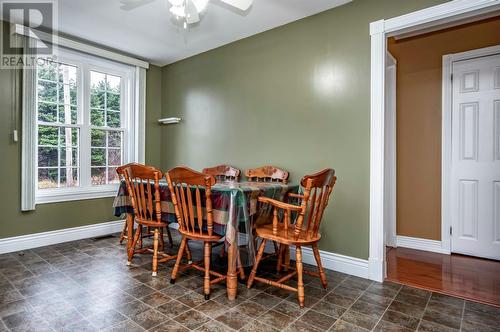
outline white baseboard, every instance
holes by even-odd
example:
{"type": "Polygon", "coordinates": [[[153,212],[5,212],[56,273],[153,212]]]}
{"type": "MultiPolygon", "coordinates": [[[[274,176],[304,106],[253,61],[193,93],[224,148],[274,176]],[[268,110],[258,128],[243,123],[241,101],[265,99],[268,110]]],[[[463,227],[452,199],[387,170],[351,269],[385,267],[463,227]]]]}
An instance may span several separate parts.
{"type": "MultiPolygon", "coordinates": [[[[361,259],[357,258],[320,250],[320,255],[323,267],[332,270],[368,279],[369,277],[369,269],[368,260],[361,259]]],[[[303,247],[302,250],[303,262],[309,264],[317,266],[312,249],[309,247],[303,247]]],[[[265,253],[274,253],[274,246],[272,241],[267,241],[265,253]]],[[[291,246],[290,248],[292,260],[295,256],[295,247],[291,246]]]]}
{"type": "Polygon", "coordinates": [[[71,241],[105,235],[122,231],[124,220],[118,220],[109,222],[77,227],[45,232],[25,235],[0,239],[0,254],[35,248],[50,245],[71,241]]]}
{"type": "Polygon", "coordinates": [[[450,250],[443,245],[442,241],[433,240],[403,236],[397,235],[397,246],[402,247],[432,252],[444,254],[450,254],[450,250]]]}

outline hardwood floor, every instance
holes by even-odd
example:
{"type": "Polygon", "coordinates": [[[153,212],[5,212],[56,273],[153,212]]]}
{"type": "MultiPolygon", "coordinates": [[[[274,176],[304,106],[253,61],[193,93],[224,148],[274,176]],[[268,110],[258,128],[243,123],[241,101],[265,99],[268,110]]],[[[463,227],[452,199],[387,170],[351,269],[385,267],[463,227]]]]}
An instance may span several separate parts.
{"type": "Polygon", "coordinates": [[[387,248],[387,280],[394,282],[421,288],[444,294],[456,296],[500,307],[500,262],[456,254],[446,255],[405,248],[387,248]]]}

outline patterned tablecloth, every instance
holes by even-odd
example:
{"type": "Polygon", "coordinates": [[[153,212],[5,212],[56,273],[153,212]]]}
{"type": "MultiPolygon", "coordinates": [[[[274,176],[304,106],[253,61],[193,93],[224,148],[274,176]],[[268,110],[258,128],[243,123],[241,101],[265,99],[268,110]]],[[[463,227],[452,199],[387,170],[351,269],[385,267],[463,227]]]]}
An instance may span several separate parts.
{"type": "MultiPolygon", "coordinates": [[[[249,256],[254,256],[253,242],[251,228],[251,216],[255,214],[257,210],[257,197],[263,196],[281,200],[285,199],[288,193],[292,192],[296,193],[299,189],[299,185],[289,184],[284,184],[273,182],[225,182],[218,183],[212,187],[212,193],[214,225],[214,231],[219,234],[225,236],[226,240],[229,244],[248,245],[248,252],[249,256]]],[[[166,181],[160,181],[160,191],[162,214],[162,219],[169,222],[177,222],[173,205],[171,199],[170,192],[166,181]]],[[[113,204],[115,216],[119,217],[127,213],[133,213],[133,209],[130,202],[125,183],[122,181],[113,204]]]]}

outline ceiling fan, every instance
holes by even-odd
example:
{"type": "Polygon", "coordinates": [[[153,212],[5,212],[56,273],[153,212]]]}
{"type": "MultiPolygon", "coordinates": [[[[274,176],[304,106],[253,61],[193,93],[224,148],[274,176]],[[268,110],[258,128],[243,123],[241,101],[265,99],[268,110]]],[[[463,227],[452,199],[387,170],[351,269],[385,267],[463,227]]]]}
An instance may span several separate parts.
{"type": "MultiPolygon", "coordinates": [[[[182,23],[185,29],[190,24],[196,23],[200,21],[200,15],[206,8],[210,0],[168,0],[170,7],[169,11],[176,19],[182,23]]],[[[218,1],[242,11],[248,10],[252,4],[253,0],[218,0],[218,1]]],[[[150,3],[157,0],[120,0],[121,6],[120,8],[124,10],[132,10],[136,8],[150,3]]]]}

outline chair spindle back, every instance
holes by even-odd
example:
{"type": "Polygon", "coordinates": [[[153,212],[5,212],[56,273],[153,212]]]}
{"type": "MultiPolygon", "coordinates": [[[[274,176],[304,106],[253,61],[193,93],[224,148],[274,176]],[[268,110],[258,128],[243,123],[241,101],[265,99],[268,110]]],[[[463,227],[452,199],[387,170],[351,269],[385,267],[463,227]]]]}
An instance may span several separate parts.
{"type": "Polygon", "coordinates": [[[124,175],[128,193],[131,199],[131,203],[134,210],[135,218],[139,221],[161,222],[161,208],[159,182],[163,175],[161,170],[148,166],[137,164],[132,164],[130,165],[126,165],[122,171],[124,175]]]}
{"type": "Polygon", "coordinates": [[[298,238],[301,232],[305,230],[307,238],[314,237],[318,234],[321,221],[322,221],[323,213],[328,204],[329,199],[336,181],[335,170],[331,169],[326,169],[314,174],[304,176],[301,181],[301,186],[305,189],[301,203],[301,210],[297,218],[294,231],[295,237],[298,238]]]}
{"type": "Polygon", "coordinates": [[[232,180],[234,181],[238,181],[240,174],[240,170],[236,168],[229,165],[219,165],[217,166],[208,168],[204,168],[201,173],[214,176],[217,180],[224,181],[232,180]]]}
{"type": "Polygon", "coordinates": [[[204,235],[213,236],[213,220],[212,207],[211,188],[216,182],[215,176],[211,175],[203,174],[186,167],[177,167],[170,170],[166,173],[167,180],[179,226],[180,231],[192,235],[197,235],[202,236],[204,235]],[[204,220],[206,220],[206,233],[204,233],[204,220]],[[205,207],[202,206],[205,202],[205,207]]]}
{"type": "Polygon", "coordinates": [[[249,181],[254,181],[275,182],[279,182],[286,183],[289,176],[289,172],[274,166],[264,166],[259,168],[249,169],[245,170],[245,175],[249,181]]]}

